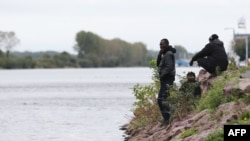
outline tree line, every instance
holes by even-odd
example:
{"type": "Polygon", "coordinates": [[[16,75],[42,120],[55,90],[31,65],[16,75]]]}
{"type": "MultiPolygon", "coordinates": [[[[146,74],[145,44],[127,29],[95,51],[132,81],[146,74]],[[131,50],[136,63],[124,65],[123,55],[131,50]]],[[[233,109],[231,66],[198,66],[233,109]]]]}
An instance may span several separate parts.
{"type": "MultiPolygon", "coordinates": [[[[13,51],[13,48],[20,42],[15,33],[13,32],[0,32],[0,68],[10,69],[19,68],[75,68],[98,67],[124,67],[145,66],[149,66],[149,61],[157,57],[158,51],[148,50],[147,49],[145,44],[141,42],[130,43],[125,41],[118,38],[113,39],[109,40],[103,38],[91,32],[79,31],[76,35],[75,39],[76,43],[73,47],[77,54],[76,56],[65,51],[63,52],[49,51],[41,52],[21,52],[13,51]]],[[[180,46],[176,46],[177,53],[183,54],[187,53],[186,49],[180,46]]],[[[182,55],[177,55],[177,59],[179,57],[182,55]]]]}
{"type": "Polygon", "coordinates": [[[90,32],[81,31],[76,34],[76,43],[77,43],[74,47],[74,48],[77,52],[77,57],[79,61],[79,65],[82,67],[112,67],[123,66],[127,67],[134,66],[148,66],[148,64],[149,60],[153,57],[149,52],[146,47],[146,45],[141,42],[131,43],[125,41],[118,38],[117,38],[110,40],[105,39],[91,32],[90,32]]]}
{"type": "MultiPolygon", "coordinates": [[[[98,67],[124,67],[145,66],[149,66],[150,60],[155,59],[157,56],[159,50],[156,51],[147,49],[145,44],[141,42],[130,43],[118,38],[112,39],[111,40],[105,39],[91,32],[81,31],[77,32],[75,38],[76,43],[73,47],[77,54],[71,54],[65,51],[63,52],[49,51],[41,52],[14,52],[13,49],[20,41],[16,36],[15,32],[4,32],[0,31],[0,68],[6,68],[10,69],[15,68],[75,68],[98,67]]],[[[240,61],[245,60],[245,42],[241,38],[236,40],[232,41],[231,48],[236,54],[240,56],[240,61]]],[[[184,46],[178,45],[173,46],[177,51],[175,55],[176,60],[183,59],[188,60],[194,55],[188,52],[184,46]]],[[[250,48],[249,50],[248,54],[250,54],[250,48]]]]}

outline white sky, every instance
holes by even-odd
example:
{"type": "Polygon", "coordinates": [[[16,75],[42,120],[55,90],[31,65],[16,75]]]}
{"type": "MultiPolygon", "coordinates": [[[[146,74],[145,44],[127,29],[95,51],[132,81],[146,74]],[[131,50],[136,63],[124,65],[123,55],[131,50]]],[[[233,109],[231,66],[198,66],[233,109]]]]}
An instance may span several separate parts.
{"type": "Polygon", "coordinates": [[[72,47],[76,44],[75,39],[76,33],[82,30],[92,32],[106,39],[118,38],[133,43],[139,41],[145,43],[148,49],[159,50],[159,41],[163,38],[168,38],[171,45],[183,45],[188,51],[193,53],[199,51],[208,42],[208,38],[211,34],[216,33],[224,43],[227,50],[233,37],[233,30],[225,30],[226,27],[234,28],[236,32],[244,33],[250,30],[239,30],[237,26],[239,18],[244,17],[246,21],[246,27],[250,28],[250,0],[0,0],[0,31],[14,31],[21,42],[14,50],[21,51],[44,51],[48,50],[61,51],[66,51],[70,53],[76,53],[72,47]]]}

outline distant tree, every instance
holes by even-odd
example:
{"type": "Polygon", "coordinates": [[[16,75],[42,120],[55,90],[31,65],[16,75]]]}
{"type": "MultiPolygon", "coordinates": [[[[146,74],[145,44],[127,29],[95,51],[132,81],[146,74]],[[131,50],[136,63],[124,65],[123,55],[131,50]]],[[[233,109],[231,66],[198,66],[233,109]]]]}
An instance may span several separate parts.
{"type": "Polygon", "coordinates": [[[146,48],[146,45],[140,42],[136,42],[138,43],[134,43],[133,46],[133,52],[131,54],[133,55],[133,59],[136,61],[135,64],[140,66],[141,65],[145,65],[145,63],[148,52],[146,48]]]}
{"type": "Polygon", "coordinates": [[[144,44],[140,42],[132,43],[127,42],[118,38],[117,38],[110,40],[105,39],[91,32],[90,32],[81,31],[76,34],[76,45],[74,46],[74,50],[78,52],[77,56],[79,60],[78,59],[79,66],[84,67],[105,67],[126,66],[143,66],[148,65],[148,52],[145,45],[144,44]]]}
{"type": "Polygon", "coordinates": [[[74,49],[78,52],[78,56],[79,58],[83,58],[85,54],[90,54],[94,53],[95,54],[99,54],[100,52],[101,45],[100,41],[100,37],[91,32],[89,32],[81,31],[77,33],[76,38],[77,39],[75,39],[77,43],[74,47],[74,49]]]}
{"type": "Polygon", "coordinates": [[[65,52],[65,51],[57,55],[53,56],[54,61],[57,67],[62,67],[60,68],[65,67],[77,67],[77,61],[75,57],[71,55],[67,52],[65,52]]]}
{"type": "MultiPolygon", "coordinates": [[[[245,39],[236,39],[235,41],[231,43],[231,47],[234,52],[238,55],[239,55],[240,59],[240,61],[242,61],[246,59],[246,50],[245,39]]],[[[248,49],[248,57],[250,53],[250,49],[248,49]]],[[[248,42],[248,47],[250,46],[250,42],[248,42]]],[[[249,38],[248,40],[250,41],[249,38]]]]}
{"type": "Polygon", "coordinates": [[[174,47],[176,50],[176,55],[175,55],[177,60],[180,59],[187,59],[188,57],[188,51],[185,49],[186,48],[180,45],[175,45],[174,47]]]}
{"type": "Polygon", "coordinates": [[[4,32],[0,31],[0,48],[2,48],[2,47],[6,49],[6,55],[8,59],[8,57],[10,52],[13,48],[14,47],[20,43],[20,41],[17,37],[15,33],[16,32],[4,32]]]}
{"type": "Polygon", "coordinates": [[[0,48],[0,58],[3,58],[4,57],[4,53],[0,48]]]}

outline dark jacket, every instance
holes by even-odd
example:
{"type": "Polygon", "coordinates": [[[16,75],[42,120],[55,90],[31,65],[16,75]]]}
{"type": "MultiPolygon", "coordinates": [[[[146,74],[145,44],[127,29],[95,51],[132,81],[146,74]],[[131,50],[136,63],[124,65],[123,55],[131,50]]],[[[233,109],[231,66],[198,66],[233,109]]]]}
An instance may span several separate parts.
{"type": "Polygon", "coordinates": [[[181,86],[180,89],[179,89],[181,93],[186,95],[189,96],[191,95],[196,96],[200,96],[201,94],[201,90],[200,83],[196,81],[197,82],[189,82],[188,81],[184,82],[181,86]]]}
{"type": "Polygon", "coordinates": [[[157,61],[158,70],[159,74],[160,80],[163,81],[168,79],[174,81],[175,79],[176,70],[175,69],[175,58],[174,53],[176,53],[176,49],[174,48],[171,47],[173,46],[168,46],[165,51],[162,54],[158,54],[157,61]]]}
{"type": "Polygon", "coordinates": [[[226,70],[228,65],[228,58],[224,47],[223,42],[218,39],[215,39],[215,40],[207,44],[206,45],[203,49],[194,56],[193,57],[191,61],[196,61],[200,58],[208,57],[206,59],[214,65],[213,67],[220,66],[220,67],[222,70],[226,70]]]}

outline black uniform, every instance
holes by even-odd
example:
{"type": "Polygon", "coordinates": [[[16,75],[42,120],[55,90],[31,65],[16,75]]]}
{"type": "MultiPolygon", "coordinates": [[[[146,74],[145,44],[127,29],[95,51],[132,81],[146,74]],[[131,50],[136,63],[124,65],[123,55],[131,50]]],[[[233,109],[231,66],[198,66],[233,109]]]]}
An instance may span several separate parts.
{"type": "Polygon", "coordinates": [[[158,95],[158,99],[157,97],[159,107],[165,123],[168,123],[170,119],[170,108],[168,104],[167,102],[166,104],[167,97],[169,96],[168,89],[169,89],[168,86],[173,85],[173,83],[175,80],[175,58],[174,54],[176,51],[176,49],[171,47],[172,46],[168,46],[168,47],[163,53],[158,55],[157,62],[158,69],[160,80],[160,89],[158,95]]]}
{"type": "Polygon", "coordinates": [[[215,74],[216,72],[216,68],[219,67],[220,71],[223,71],[227,69],[228,63],[228,58],[224,47],[223,42],[218,39],[213,39],[215,40],[212,40],[199,52],[194,56],[193,57],[191,61],[190,60],[190,65],[194,64],[193,63],[193,61],[197,61],[199,66],[203,67],[206,70],[211,74],[215,74]]]}

